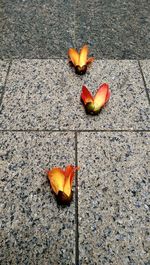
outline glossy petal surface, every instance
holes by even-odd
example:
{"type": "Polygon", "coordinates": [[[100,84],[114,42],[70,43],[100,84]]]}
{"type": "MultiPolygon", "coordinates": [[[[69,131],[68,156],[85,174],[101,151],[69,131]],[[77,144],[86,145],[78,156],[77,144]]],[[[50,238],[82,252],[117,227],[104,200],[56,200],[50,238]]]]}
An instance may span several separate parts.
{"type": "Polygon", "coordinates": [[[93,97],[90,92],[86,87],[87,86],[83,86],[82,89],[81,98],[86,106],[87,103],[93,102],[93,97]]]}
{"type": "Polygon", "coordinates": [[[110,94],[109,90],[109,86],[106,84],[104,84],[100,86],[98,90],[94,99],[95,110],[97,110],[104,106],[104,105],[106,102],[107,101],[108,101],[110,94]]]}
{"type": "Polygon", "coordinates": [[[75,66],[79,64],[79,55],[76,49],[72,48],[70,48],[68,52],[69,58],[70,56],[71,61],[74,65],[75,66]]]}
{"type": "Polygon", "coordinates": [[[52,170],[48,172],[48,175],[51,185],[52,188],[55,193],[58,194],[59,191],[63,191],[65,182],[65,176],[63,171],[59,168],[53,168],[52,170]]]}
{"type": "Polygon", "coordinates": [[[87,61],[88,50],[88,46],[86,45],[84,45],[81,50],[80,52],[79,65],[81,67],[85,65],[86,65],[87,61]]]}

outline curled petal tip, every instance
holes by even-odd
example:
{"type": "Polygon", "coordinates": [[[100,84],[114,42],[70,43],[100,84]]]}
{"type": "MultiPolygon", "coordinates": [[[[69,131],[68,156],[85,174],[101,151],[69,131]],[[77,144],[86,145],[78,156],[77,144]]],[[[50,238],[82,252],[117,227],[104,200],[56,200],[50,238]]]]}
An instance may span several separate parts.
{"type": "Polygon", "coordinates": [[[89,59],[88,57],[87,64],[91,64],[95,59],[94,57],[90,57],[89,59]]]}

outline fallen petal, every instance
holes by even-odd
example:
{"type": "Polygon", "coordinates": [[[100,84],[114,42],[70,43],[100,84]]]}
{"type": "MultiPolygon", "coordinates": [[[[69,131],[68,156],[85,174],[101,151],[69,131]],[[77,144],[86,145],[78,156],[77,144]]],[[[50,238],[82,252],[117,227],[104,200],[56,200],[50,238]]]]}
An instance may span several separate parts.
{"type": "Polygon", "coordinates": [[[88,50],[88,46],[86,45],[84,45],[81,50],[80,52],[79,59],[79,66],[81,67],[85,65],[86,65],[87,61],[88,50]]]}
{"type": "Polygon", "coordinates": [[[87,61],[86,64],[89,64],[93,62],[94,61],[94,57],[90,57],[87,61]]]}
{"type": "Polygon", "coordinates": [[[86,87],[86,86],[83,85],[82,89],[81,98],[86,106],[87,103],[93,103],[94,101],[93,97],[90,92],[86,87]]]}
{"type": "Polygon", "coordinates": [[[70,59],[74,66],[79,65],[79,55],[76,49],[72,48],[70,48],[68,52],[68,57],[69,55],[70,59]]]}
{"type": "Polygon", "coordinates": [[[63,191],[64,186],[65,182],[65,178],[64,171],[62,169],[58,168],[53,168],[52,170],[48,171],[48,177],[50,181],[51,186],[53,190],[57,195],[59,191],[63,191]]]}
{"type": "Polygon", "coordinates": [[[94,101],[95,111],[96,111],[100,110],[109,99],[110,97],[110,92],[108,84],[104,83],[104,84],[100,86],[97,92],[95,98],[94,96],[94,101]]]}
{"type": "Polygon", "coordinates": [[[65,180],[63,192],[69,197],[70,197],[70,195],[72,191],[71,192],[73,179],[74,178],[75,172],[78,168],[75,167],[71,165],[68,165],[65,170],[65,180]]]}

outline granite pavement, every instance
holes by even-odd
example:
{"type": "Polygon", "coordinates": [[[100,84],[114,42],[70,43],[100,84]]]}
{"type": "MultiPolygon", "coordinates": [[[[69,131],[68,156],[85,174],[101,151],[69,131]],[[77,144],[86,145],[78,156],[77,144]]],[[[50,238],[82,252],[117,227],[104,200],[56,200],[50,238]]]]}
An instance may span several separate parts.
{"type": "Polygon", "coordinates": [[[6,61],[0,60],[0,98],[1,98],[4,87],[6,80],[8,70],[9,66],[9,61],[5,60],[6,61]]]}
{"type": "Polygon", "coordinates": [[[144,61],[140,61],[140,63],[142,70],[143,76],[145,83],[146,88],[147,88],[148,95],[150,98],[150,60],[142,60],[144,61]]]}
{"type": "Polygon", "coordinates": [[[79,190],[78,194],[79,200],[79,229],[80,233],[79,242],[79,254],[80,260],[79,264],[102,264],[125,265],[129,264],[136,265],[142,265],[149,264],[150,260],[149,223],[149,202],[150,198],[149,187],[149,178],[150,170],[149,166],[150,158],[148,152],[150,144],[150,133],[138,132],[127,133],[121,132],[99,132],[95,133],[87,132],[85,133],[81,132],[78,136],[78,162],[81,166],[81,170],[79,174],[79,190]]]}
{"type": "Polygon", "coordinates": [[[97,58],[106,59],[150,59],[150,18],[149,14],[150,6],[150,2],[146,0],[141,1],[135,0],[136,1],[124,0],[125,1],[118,0],[114,1],[106,0],[99,0],[89,1],[91,0],[83,1],[77,0],[76,25],[75,29],[77,46],[80,47],[81,43],[88,43],[90,47],[94,54],[97,58]]]}
{"type": "Polygon", "coordinates": [[[149,118],[150,114],[149,101],[149,76],[150,60],[96,60],[88,70],[85,76],[76,76],[73,68],[70,67],[65,59],[14,59],[10,62],[6,60],[0,61],[1,75],[1,85],[2,89],[0,111],[0,150],[1,204],[1,264],[26,265],[40,264],[49,265],[98,265],[150,265],[149,208],[149,135],[149,118]],[[80,167],[79,173],[77,172],[73,186],[73,200],[70,207],[62,207],[58,206],[46,175],[45,170],[56,166],[64,167],[69,163],[80,167]],[[93,94],[104,81],[110,85],[111,93],[111,98],[98,116],[87,115],[80,100],[82,85],[86,84],[93,94]]]}
{"type": "Polygon", "coordinates": [[[106,0],[81,0],[72,1],[68,0],[1,0],[0,7],[0,37],[1,41],[0,50],[0,57],[5,59],[22,58],[66,58],[67,48],[74,46],[80,48],[84,43],[88,43],[93,54],[100,59],[150,59],[150,18],[149,14],[150,6],[150,2],[147,0],[138,1],[140,0],[118,0],[114,1],[106,0]]]}
{"type": "Polygon", "coordinates": [[[74,164],[75,158],[75,143],[73,133],[47,132],[40,133],[38,132],[0,132],[1,158],[0,166],[1,184],[1,235],[0,239],[1,245],[1,265],[12,264],[75,264],[75,197],[70,207],[63,208],[57,205],[54,195],[51,191],[49,181],[46,175],[45,170],[56,166],[65,167],[67,162],[69,164],[74,164]]]}
{"type": "Polygon", "coordinates": [[[11,66],[1,108],[2,114],[0,120],[1,128],[7,130],[67,130],[100,130],[104,129],[111,130],[140,130],[144,129],[147,130],[150,128],[149,117],[150,113],[149,104],[145,88],[138,61],[130,61],[126,60],[122,61],[114,60],[96,60],[88,71],[86,75],[82,77],[76,76],[73,69],[68,66],[67,61],[58,59],[56,60],[52,59],[50,60],[14,60],[11,66]],[[84,108],[80,100],[81,89],[84,83],[94,95],[100,84],[107,82],[110,86],[112,96],[110,101],[101,112],[101,115],[93,117],[86,115],[84,108]]]}
{"type": "Polygon", "coordinates": [[[13,0],[15,1],[7,0],[2,0],[0,8],[1,16],[0,24],[1,28],[0,33],[1,38],[0,53],[0,58],[10,59],[15,58],[48,58],[52,56],[53,58],[62,57],[67,53],[68,46],[75,46],[74,27],[74,14],[75,2],[70,0],[29,0],[13,0]]]}

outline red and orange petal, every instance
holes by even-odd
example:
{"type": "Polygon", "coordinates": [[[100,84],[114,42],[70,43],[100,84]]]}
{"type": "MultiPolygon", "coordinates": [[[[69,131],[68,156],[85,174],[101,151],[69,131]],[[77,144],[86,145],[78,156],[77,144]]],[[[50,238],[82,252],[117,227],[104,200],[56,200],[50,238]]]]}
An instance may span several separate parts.
{"type": "Polygon", "coordinates": [[[56,167],[52,169],[53,170],[48,171],[48,177],[50,181],[51,186],[53,190],[57,195],[59,191],[63,191],[64,190],[65,180],[65,175],[63,170],[59,168],[56,167]]]}
{"type": "Polygon", "coordinates": [[[69,166],[66,166],[65,171],[65,178],[66,180],[69,176],[70,180],[70,184],[72,185],[74,175],[75,169],[75,167],[71,165],[67,165],[69,166]]]}
{"type": "Polygon", "coordinates": [[[89,91],[86,87],[86,86],[83,85],[82,89],[81,98],[86,106],[87,103],[93,103],[94,102],[94,98],[93,97],[89,91]]]}
{"type": "Polygon", "coordinates": [[[94,61],[94,57],[90,57],[89,59],[88,57],[86,64],[89,64],[93,62],[94,61]]]}
{"type": "Polygon", "coordinates": [[[64,193],[69,197],[71,193],[73,179],[75,174],[75,171],[79,169],[80,168],[75,167],[71,165],[68,165],[65,170],[65,178],[64,193]]]}
{"type": "Polygon", "coordinates": [[[105,83],[101,85],[98,90],[95,97],[94,98],[94,102],[95,110],[97,110],[104,106],[105,103],[109,100],[110,96],[110,92],[108,84],[105,83]]]}
{"type": "Polygon", "coordinates": [[[65,172],[65,182],[63,192],[69,197],[71,193],[72,183],[73,178],[74,174],[73,167],[71,166],[67,166],[65,172]]]}
{"type": "Polygon", "coordinates": [[[59,192],[60,191],[64,193],[69,197],[71,194],[72,185],[74,174],[75,176],[75,171],[79,169],[78,168],[71,166],[73,165],[68,165],[64,171],[60,168],[53,168],[52,170],[48,171],[48,177],[50,181],[51,186],[54,192],[55,192],[57,196],[59,192]]]}
{"type": "Polygon", "coordinates": [[[79,64],[79,54],[76,49],[72,48],[70,48],[68,52],[68,57],[69,55],[70,59],[74,66],[80,65],[79,64]]]}
{"type": "Polygon", "coordinates": [[[105,102],[106,104],[109,99],[111,94],[110,89],[109,88],[106,96],[106,100],[105,102]]]}

